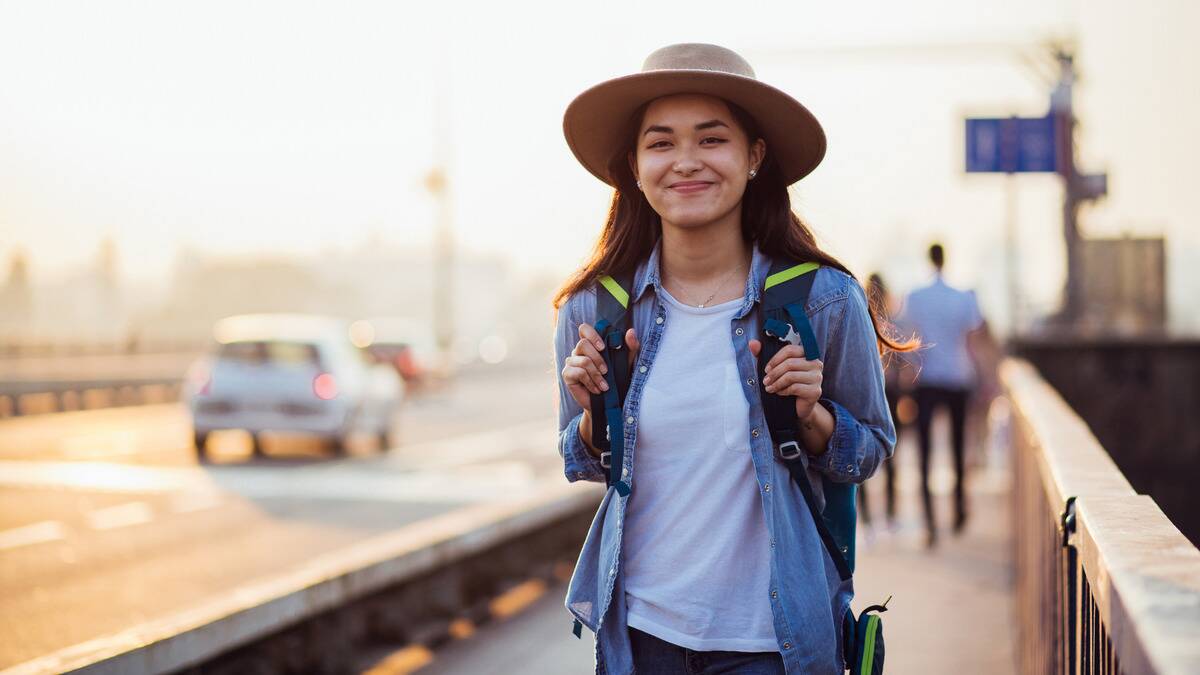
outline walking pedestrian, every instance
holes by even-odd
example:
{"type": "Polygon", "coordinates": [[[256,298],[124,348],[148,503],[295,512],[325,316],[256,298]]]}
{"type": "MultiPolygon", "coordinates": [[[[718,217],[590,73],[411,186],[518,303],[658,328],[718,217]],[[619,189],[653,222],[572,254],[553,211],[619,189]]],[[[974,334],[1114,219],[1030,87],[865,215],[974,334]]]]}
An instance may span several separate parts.
{"type": "MultiPolygon", "coordinates": [[[[898,358],[884,358],[885,393],[890,413],[894,424],[898,449],[903,426],[902,420],[898,413],[899,401],[902,395],[900,375],[904,362],[898,358]]],[[[895,315],[897,310],[895,299],[890,293],[881,275],[873,272],[868,278],[867,296],[871,306],[878,315],[890,322],[895,315]]],[[[891,460],[883,463],[885,478],[884,490],[886,523],[889,530],[895,526],[895,486],[896,460],[894,456],[891,460]]],[[[860,513],[864,524],[869,528],[873,528],[873,522],[867,490],[865,485],[858,490],[860,513]]],[[[873,529],[868,529],[869,538],[873,529]]]]}
{"type": "Polygon", "coordinates": [[[936,545],[938,532],[935,510],[929,486],[932,418],[938,408],[948,408],[951,426],[951,441],[955,474],[953,531],[957,534],[965,527],[968,511],[965,494],[965,430],[968,400],[977,378],[968,345],[971,334],[986,331],[986,326],[973,292],[956,289],[945,282],[942,273],[946,256],[943,245],[935,243],[929,247],[929,259],[935,271],[931,284],[910,292],[897,323],[916,333],[924,347],[915,357],[918,372],[914,394],[917,406],[917,427],[920,456],[922,496],[929,548],[936,545]]]}
{"type": "Polygon", "coordinates": [[[770,440],[760,390],[793,397],[796,427],[813,485],[819,491],[823,476],[843,483],[864,481],[892,453],[894,433],[886,402],[879,346],[891,344],[859,285],[843,265],[818,247],[809,228],[791,211],[787,187],[813,170],[824,156],[825,138],[817,119],[789,95],[756,79],[747,61],[727,48],[683,43],[651,53],[641,72],[601,83],[580,94],[565,111],[564,131],[575,157],[595,176],[616,189],[593,255],[558,293],[555,347],[559,377],[559,446],[568,480],[612,481],[589,531],[567,592],[566,608],[596,636],[597,674],[743,673],[838,674],[843,672],[843,621],[853,590],[835,568],[806,503],[770,440]],[[801,344],[788,344],[760,371],[760,306],[773,258],[819,263],[805,307],[824,360],[806,359],[801,344]],[[593,432],[591,398],[609,391],[604,351],[613,351],[614,371],[626,352],[630,380],[622,409],[607,416],[610,442],[620,442],[624,458],[607,469],[593,432]],[[633,327],[607,345],[595,325],[600,285],[628,310],[633,327]],[[630,289],[614,281],[628,276],[630,289]]]}

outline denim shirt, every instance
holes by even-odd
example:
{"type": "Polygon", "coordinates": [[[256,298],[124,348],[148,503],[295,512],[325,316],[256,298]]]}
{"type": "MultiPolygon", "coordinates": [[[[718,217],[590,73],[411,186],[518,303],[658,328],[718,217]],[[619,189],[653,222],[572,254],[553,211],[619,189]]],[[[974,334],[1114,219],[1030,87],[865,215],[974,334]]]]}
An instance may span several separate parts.
{"type": "MultiPolygon", "coordinates": [[[[755,247],[742,303],[729,328],[744,394],[750,405],[750,449],[770,542],[770,601],[778,647],[788,674],[842,673],[842,620],[853,595],[852,581],[842,581],[818,534],[804,499],[785,466],[775,458],[760,398],[756,363],[747,342],[759,336],[759,299],[772,261],[755,247]]],[[[896,435],[884,392],[884,377],[863,289],[852,277],[830,267],[818,269],[806,307],[823,356],[822,400],[833,411],[835,427],[826,449],[807,457],[807,470],[819,505],[823,506],[821,474],[837,482],[863,482],[892,454],[896,435]]],[[[634,672],[628,635],[621,551],[627,498],[610,488],[603,498],[589,530],[566,594],[566,609],[596,635],[596,672],[600,675],[626,675],[634,672]]],[[[666,323],[672,318],[663,299],[659,266],[659,246],[636,270],[631,296],[633,324],[641,345],[625,402],[623,474],[635,493],[638,479],[633,473],[633,455],[637,450],[638,420],[644,385],[654,362],[666,323]]],[[[559,379],[559,447],[568,481],[605,481],[606,471],[587,450],[578,434],[583,412],[559,379]]],[[[589,289],[572,295],[559,310],[555,342],[558,373],[579,340],[578,325],[595,322],[596,291],[589,289]]]]}

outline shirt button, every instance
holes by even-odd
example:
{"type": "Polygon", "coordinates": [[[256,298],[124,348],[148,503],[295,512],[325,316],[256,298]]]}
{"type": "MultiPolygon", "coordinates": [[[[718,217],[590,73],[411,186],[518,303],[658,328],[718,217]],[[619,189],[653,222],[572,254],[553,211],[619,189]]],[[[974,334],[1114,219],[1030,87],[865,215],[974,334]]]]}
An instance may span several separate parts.
{"type": "Polygon", "coordinates": [[[853,464],[850,464],[846,465],[846,471],[849,472],[853,472],[854,468],[855,468],[853,464]]]}
{"type": "Polygon", "coordinates": [[[774,549],[776,547],[776,543],[775,540],[772,539],[770,542],[770,548],[774,549]]]}
{"type": "Polygon", "coordinates": [[[786,642],[783,644],[783,648],[785,649],[789,649],[792,647],[791,646],[790,642],[786,642]]]}
{"type": "Polygon", "coordinates": [[[647,372],[647,368],[646,366],[643,366],[639,367],[639,372],[644,374],[645,373],[647,372]]]}
{"type": "Polygon", "coordinates": [[[778,595],[776,590],[775,592],[774,589],[771,593],[771,598],[773,599],[777,599],[778,595]]]}
{"type": "Polygon", "coordinates": [[[747,380],[747,384],[752,387],[756,385],[756,381],[754,378],[750,378],[747,380]]]}
{"type": "Polygon", "coordinates": [[[629,475],[629,469],[625,467],[622,471],[622,478],[628,479],[629,475]]]}
{"type": "Polygon", "coordinates": [[[581,479],[585,477],[585,473],[581,471],[579,472],[577,472],[577,478],[579,478],[581,479]]]}
{"type": "Polygon", "coordinates": [[[769,483],[764,485],[764,492],[769,492],[771,491],[771,487],[769,483]]]}
{"type": "Polygon", "coordinates": [[[743,335],[745,333],[744,332],[743,328],[739,327],[735,329],[735,334],[739,336],[743,335]]]}
{"type": "Polygon", "coordinates": [[[629,416],[625,419],[626,423],[631,425],[633,424],[635,420],[633,416],[629,416]]]}
{"type": "Polygon", "coordinates": [[[751,431],[752,438],[757,438],[761,435],[760,434],[759,430],[756,428],[751,431]]]}
{"type": "Polygon", "coordinates": [[[656,324],[660,324],[660,325],[664,322],[664,318],[660,316],[655,319],[656,324]]]}

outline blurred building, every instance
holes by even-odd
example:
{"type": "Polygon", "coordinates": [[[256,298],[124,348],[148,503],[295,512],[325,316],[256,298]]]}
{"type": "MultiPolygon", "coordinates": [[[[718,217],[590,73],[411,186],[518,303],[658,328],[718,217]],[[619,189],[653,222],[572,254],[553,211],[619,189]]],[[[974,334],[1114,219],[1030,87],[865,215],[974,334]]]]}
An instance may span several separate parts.
{"type": "Polygon", "coordinates": [[[28,260],[22,251],[16,251],[10,258],[8,275],[0,289],[0,341],[6,346],[24,343],[29,339],[33,317],[33,296],[29,278],[28,260]]]}
{"type": "Polygon", "coordinates": [[[1077,326],[1079,332],[1089,335],[1122,336],[1144,336],[1164,333],[1167,320],[1165,241],[1162,237],[1148,238],[1125,237],[1121,238],[1087,238],[1081,240],[1079,250],[1083,303],[1077,326]]]}

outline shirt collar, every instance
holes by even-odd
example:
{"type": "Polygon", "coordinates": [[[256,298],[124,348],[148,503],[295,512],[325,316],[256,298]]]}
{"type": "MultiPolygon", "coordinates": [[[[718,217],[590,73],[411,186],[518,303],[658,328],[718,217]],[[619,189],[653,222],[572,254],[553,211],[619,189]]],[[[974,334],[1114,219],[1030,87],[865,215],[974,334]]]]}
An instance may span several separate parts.
{"type": "MultiPolygon", "coordinates": [[[[740,318],[746,315],[761,298],[762,290],[771,267],[771,259],[759,249],[758,245],[753,245],[750,269],[746,280],[745,301],[736,316],[740,318]]],[[[634,302],[638,301],[648,288],[652,287],[657,294],[661,288],[661,277],[660,266],[662,241],[660,237],[648,257],[640,264],[635,272],[633,287],[634,302]]]]}

